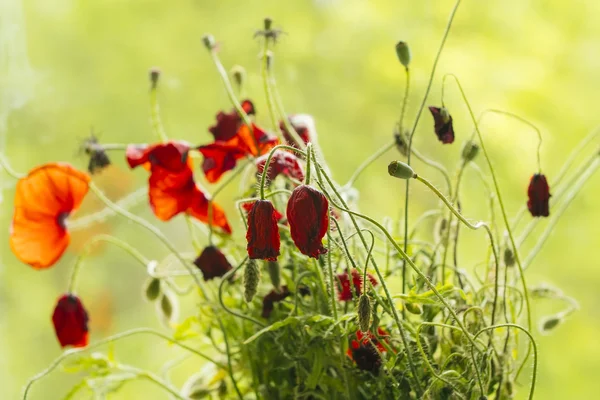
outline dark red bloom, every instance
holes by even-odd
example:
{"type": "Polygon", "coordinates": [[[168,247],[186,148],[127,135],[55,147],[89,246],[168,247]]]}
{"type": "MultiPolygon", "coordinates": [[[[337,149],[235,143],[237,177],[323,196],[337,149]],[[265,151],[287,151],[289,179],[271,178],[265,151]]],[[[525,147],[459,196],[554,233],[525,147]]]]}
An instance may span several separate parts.
{"type": "MultiPolygon", "coordinates": [[[[248,156],[257,157],[267,153],[279,143],[277,137],[266,132],[253,123],[251,129],[245,124],[234,109],[231,113],[227,114],[220,112],[217,116],[217,124],[209,128],[215,139],[214,143],[201,146],[197,148],[204,156],[204,161],[202,167],[208,181],[212,183],[217,182],[224,173],[234,168],[238,160],[248,156]]],[[[249,100],[245,100],[241,105],[248,114],[254,114],[254,106],[249,100]]]]}
{"type": "Polygon", "coordinates": [[[322,239],[328,230],[329,220],[329,206],[327,198],[319,191],[307,185],[300,185],[294,189],[289,199],[286,212],[292,238],[298,249],[304,254],[314,258],[318,258],[320,254],[328,252],[322,245],[322,239]]]}
{"type": "MultiPolygon", "coordinates": [[[[348,272],[344,272],[344,273],[336,275],[339,283],[338,292],[338,299],[341,301],[350,301],[353,297],[353,292],[350,281],[349,277],[348,272]]],[[[355,269],[351,270],[352,279],[352,283],[357,296],[359,296],[362,292],[362,275],[355,269]]],[[[378,284],[378,283],[375,277],[371,274],[367,273],[367,277],[374,287],[378,284]]]]}
{"type": "MultiPolygon", "coordinates": [[[[241,205],[245,212],[246,212],[247,215],[253,207],[255,203],[255,201],[250,201],[252,202],[248,202],[244,203],[241,205]]],[[[274,212],[275,214],[275,216],[278,222],[283,222],[284,217],[276,208],[274,212]]]]}
{"type": "MultiPolygon", "coordinates": [[[[271,158],[270,163],[267,169],[267,178],[268,182],[273,181],[280,173],[300,181],[304,181],[304,173],[297,157],[292,153],[276,149],[271,158]]],[[[263,173],[268,156],[268,153],[256,159],[255,163],[259,174],[263,173]]]]}
{"type": "Polygon", "coordinates": [[[291,295],[287,286],[282,286],[278,292],[274,289],[269,292],[263,299],[262,317],[267,318],[269,317],[274,308],[274,303],[281,301],[291,295]]]}
{"type": "MultiPolygon", "coordinates": [[[[236,135],[243,122],[242,118],[234,108],[231,112],[225,113],[220,110],[216,116],[217,123],[208,129],[211,134],[213,134],[215,141],[228,141],[236,135]]],[[[255,114],[254,104],[249,100],[244,100],[241,104],[242,108],[246,114],[251,115],[255,114]]]]}
{"type": "Polygon", "coordinates": [[[549,215],[549,200],[551,196],[549,192],[549,187],[545,175],[541,174],[534,174],[530,181],[528,189],[528,201],[527,205],[530,212],[533,217],[541,217],[539,216],[548,217],[549,215]]]}
{"type": "MultiPolygon", "coordinates": [[[[289,116],[288,120],[290,124],[306,145],[311,141],[309,127],[305,124],[298,121],[294,116],[289,116]]],[[[287,129],[284,122],[282,120],[280,123],[280,129],[287,144],[292,146],[297,147],[296,143],[291,134],[287,129]]]]}
{"type": "Polygon", "coordinates": [[[205,281],[207,281],[217,277],[221,277],[233,268],[223,253],[219,249],[214,246],[207,246],[200,255],[194,262],[194,263],[202,272],[205,281]]]}
{"type": "MultiPolygon", "coordinates": [[[[366,335],[359,330],[356,333],[356,339],[351,340],[350,347],[347,352],[347,355],[353,359],[359,369],[369,371],[373,373],[378,373],[382,363],[380,353],[386,352],[385,348],[374,335],[370,331],[366,335]]],[[[378,328],[378,336],[387,342],[388,333],[381,328],[378,328]]]]}
{"type": "Polygon", "coordinates": [[[434,126],[435,132],[439,140],[444,144],[450,144],[454,142],[455,135],[454,134],[452,117],[444,107],[440,108],[430,106],[429,109],[434,119],[434,126]]]}
{"type": "MultiPolygon", "coordinates": [[[[127,160],[131,169],[142,165],[151,172],[149,180],[149,202],[156,217],[163,221],[167,221],[181,212],[185,212],[205,223],[209,223],[209,200],[206,194],[194,181],[192,160],[188,155],[190,148],[186,142],[168,142],[145,147],[133,146],[128,146],[126,153],[127,160]]],[[[213,202],[212,207],[212,224],[223,229],[227,234],[232,232],[222,208],[213,202]]]]}
{"type": "Polygon", "coordinates": [[[250,259],[262,259],[270,261],[276,261],[279,255],[280,245],[280,237],[278,228],[276,211],[270,201],[266,200],[257,200],[248,213],[247,247],[248,254],[250,259]]]}
{"type": "Polygon", "coordinates": [[[87,347],[89,334],[88,329],[88,315],[79,298],[72,294],[66,294],[59,298],[53,313],[52,320],[57,337],[62,347],[70,346],[77,347],[87,347]]]}

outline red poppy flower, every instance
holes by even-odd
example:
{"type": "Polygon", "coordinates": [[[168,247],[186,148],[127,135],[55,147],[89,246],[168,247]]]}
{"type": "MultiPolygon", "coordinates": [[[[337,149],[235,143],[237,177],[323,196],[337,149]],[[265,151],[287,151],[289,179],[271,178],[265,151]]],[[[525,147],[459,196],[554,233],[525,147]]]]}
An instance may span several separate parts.
{"type": "Polygon", "coordinates": [[[289,199],[287,206],[287,217],[290,228],[292,239],[301,253],[314,258],[318,258],[320,254],[328,252],[322,245],[322,239],[327,231],[329,223],[329,206],[327,198],[319,191],[307,185],[300,185],[294,189],[289,199]]]}
{"type": "Polygon", "coordinates": [[[72,294],[66,294],[59,298],[53,313],[52,320],[56,335],[60,343],[61,347],[71,346],[78,347],[87,347],[89,334],[88,329],[88,315],[79,298],[72,294]]]}
{"type": "MultiPolygon", "coordinates": [[[[167,221],[181,212],[185,212],[203,222],[208,223],[208,209],[209,201],[207,196],[194,181],[192,160],[187,156],[190,148],[186,142],[168,142],[145,147],[128,146],[126,156],[130,169],[142,165],[151,172],[149,180],[149,200],[153,211],[157,218],[163,221],[167,221]]],[[[213,202],[212,209],[213,225],[222,228],[226,233],[231,233],[231,229],[228,223],[223,209],[213,202]]]]}
{"type": "MultiPolygon", "coordinates": [[[[349,277],[348,272],[344,272],[344,273],[336,275],[339,282],[338,293],[338,299],[341,301],[350,301],[353,297],[353,290],[352,290],[349,277]]],[[[357,296],[360,296],[362,292],[362,275],[355,269],[351,270],[352,279],[352,283],[357,296]]],[[[376,279],[373,275],[368,273],[367,276],[372,285],[376,286],[378,283],[376,279]]]]}
{"type": "MultiPolygon", "coordinates": [[[[289,116],[288,120],[290,124],[306,145],[311,141],[309,128],[307,124],[301,122],[294,116],[289,116]]],[[[282,120],[280,123],[280,129],[287,144],[294,147],[298,147],[290,132],[287,129],[284,122],[282,120]]]]}
{"type": "MultiPolygon", "coordinates": [[[[215,141],[228,141],[236,135],[243,122],[242,118],[234,108],[231,112],[225,113],[220,110],[216,116],[217,123],[209,128],[209,132],[213,134],[215,141]]],[[[255,114],[254,104],[249,100],[244,100],[241,104],[242,108],[246,114],[251,115],[255,114]]]]}
{"type": "Polygon", "coordinates": [[[431,107],[430,105],[429,109],[434,119],[434,129],[437,136],[440,141],[444,144],[449,144],[453,143],[455,137],[453,127],[453,121],[451,116],[445,108],[431,107]]]}
{"type": "Polygon", "coordinates": [[[549,192],[549,187],[545,175],[541,174],[534,174],[530,181],[528,189],[528,201],[527,205],[530,212],[533,217],[541,217],[539,216],[548,217],[549,215],[549,200],[551,196],[549,192]]]}
{"type": "MultiPolygon", "coordinates": [[[[255,203],[255,201],[250,201],[252,202],[247,202],[242,204],[242,207],[244,211],[248,214],[252,208],[255,203]]],[[[276,218],[278,222],[283,222],[284,216],[276,209],[275,208],[274,213],[276,218]]]]}
{"type": "MultiPolygon", "coordinates": [[[[267,169],[267,178],[268,182],[273,181],[280,173],[300,181],[304,181],[304,173],[297,157],[293,154],[289,152],[279,150],[275,150],[272,157],[271,156],[270,164],[267,169]]],[[[266,154],[256,159],[257,174],[261,174],[263,173],[268,156],[268,154],[266,154]]]]}
{"type": "Polygon", "coordinates": [[[287,286],[282,286],[278,292],[274,289],[269,292],[263,299],[262,318],[269,318],[270,315],[274,308],[274,303],[281,301],[291,295],[287,286]]]}
{"type": "Polygon", "coordinates": [[[212,280],[210,279],[223,276],[233,268],[223,253],[219,249],[214,246],[207,246],[200,255],[194,262],[194,263],[202,272],[205,281],[212,280]]]}
{"type": "MultiPolygon", "coordinates": [[[[370,331],[366,335],[359,330],[356,333],[356,338],[351,341],[350,347],[347,352],[347,355],[354,360],[358,368],[364,370],[369,371],[373,373],[377,373],[381,367],[382,361],[380,353],[387,352],[385,348],[370,331]]],[[[388,333],[381,328],[378,328],[378,335],[387,342],[388,333]]]]}
{"type": "Polygon", "coordinates": [[[246,237],[247,241],[247,249],[250,259],[262,259],[270,261],[276,261],[279,255],[280,245],[280,237],[278,228],[276,211],[270,201],[264,200],[256,200],[248,214],[248,228],[246,237]]]}
{"type": "Polygon", "coordinates": [[[90,177],[86,174],[75,169],[71,165],[60,163],[52,163],[35,168],[25,177],[20,179],[17,184],[14,203],[14,213],[10,230],[10,246],[14,254],[23,262],[28,264],[37,269],[47,268],[55,264],[65,251],[70,241],[70,235],[67,229],[66,220],[69,215],[79,207],[89,188],[90,177]]]}

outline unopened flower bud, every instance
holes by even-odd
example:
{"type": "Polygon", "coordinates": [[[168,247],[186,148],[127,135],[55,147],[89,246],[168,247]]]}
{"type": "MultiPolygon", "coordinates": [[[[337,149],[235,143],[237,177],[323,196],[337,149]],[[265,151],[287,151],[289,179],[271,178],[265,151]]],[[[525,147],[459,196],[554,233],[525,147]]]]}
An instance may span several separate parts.
{"type": "Polygon", "coordinates": [[[479,145],[475,142],[471,140],[465,142],[462,151],[462,157],[465,162],[469,162],[473,160],[478,154],[480,149],[479,145]]]}
{"type": "Polygon", "coordinates": [[[239,65],[235,65],[231,70],[230,73],[232,77],[233,82],[238,86],[238,90],[242,88],[245,82],[246,75],[246,71],[245,68],[239,65]]]}
{"type": "Polygon", "coordinates": [[[171,301],[167,295],[165,294],[164,293],[161,299],[160,306],[162,312],[164,316],[167,320],[170,320],[173,314],[173,305],[171,301]]]}
{"type": "Polygon", "coordinates": [[[507,267],[511,267],[514,266],[515,262],[515,258],[513,250],[511,248],[507,247],[504,251],[504,262],[507,267]]]}
{"type": "Polygon", "coordinates": [[[269,261],[267,265],[267,267],[269,275],[271,282],[276,290],[279,291],[281,283],[281,269],[279,263],[275,261],[269,261]]]}
{"type": "Polygon", "coordinates": [[[214,49],[216,45],[214,37],[210,34],[205,34],[204,36],[203,34],[202,40],[205,46],[208,50],[212,50],[214,49]]]}
{"type": "Polygon", "coordinates": [[[423,311],[419,304],[407,302],[406,304],[405,302],[405,309],[409,312],[416,315],[421,315],[423,311]]]}
{"type": "Polygon", "coordinates": [[[401,64],[406,68],[408,68],[411,60],[411,52],[406,42],[402,41],[399,41],[396,45],[395,47],[397,56],[401,64]]]}
{"type": "Polygon", "coordinates": [[[402,179],[408,179],[416,177],[416,175],[412,167],[405,163],[400,161],[392,161],[388,166],[388,172],[391,176],[396,177],[402,179]]]}
{"type": "Polygon", "coordinates": [[[157,87],[158,82],[161,72],[159,68],[157,67],[152,67],[149,72],[149,76],[151,84],[151,88],[154,89],[157,87]]]}
{"type": "Polygon", "coordinates": [[[371,310],[372,312],[370,299],[367,295],[363,294],[359,297],[358,310],[358,321],[359,327],[362,332],[368,332],[371,322],[371,310]]]}
{"type": "Polygon", "coordinates": [[[272,24],[272,19],[268,17],[267,16],[264,20],[264,30],[267,31],[271,30],[272,24]]]}
{"type": "Polygon", "coordinates": [[[557,327],[563,320],[561,315],[554,315],[545,318],[541,320],[540,327],[540,331],[543,333],[547,333],[557,327]]]}
{"type": "Polygon", "coordinates": [[[150,301],[152,301],[156,300],[159,296],[161,292],[160,284],[160,280],[157,278],[150,278],[152,279],[148,280],[144,291],[146,299],[150,301]]]}
{"type": "Polygon", "coordinates": [[[251,302],[253,298],[256,294],[258,289],[258,285],[260,280],[260,271],[257,264],[254,260],[251,259],[247,262],[244,274],[244,295],[246,302],[251,302]]]}

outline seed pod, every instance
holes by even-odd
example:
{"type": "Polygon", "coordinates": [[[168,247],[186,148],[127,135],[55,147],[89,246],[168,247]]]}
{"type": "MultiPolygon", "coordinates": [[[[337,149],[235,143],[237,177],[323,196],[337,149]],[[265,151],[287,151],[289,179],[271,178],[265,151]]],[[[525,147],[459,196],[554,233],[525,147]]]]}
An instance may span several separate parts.
{"type": "Polygon", "coordinates": [[[273,285],[276,290],[279,290],[281,285],[281,269],[279,263],[275,261],[270,261],[267,263],[269,276],[271,281],[273,285]]]}
{"type": "Polygon", "coordinates": [[[463,144],[462,155],[462,157],[465,162],[469,162],[473,160],[478,154],[480,149],[479,145],[475,142],[471,140],[468,141],[463,144]]]}
{"type": "Polygon", "coordinates": [[[409,312],[416,315],[421,315],[423,311],[419,304],[407,302],[405,304],[405,309],[409,312]]]}
{"type": "Polygon", "coordinates": [[[216,45],[215,41],[214,36],[213,36],[209,34],[205,34],[204,36],[203,34],[202,40],[205,46],[208,50],[212,50],[216,45]]]}
{"type": "Polygon", "coordinates": [[[247,262],[244,274],[244,295],[246,302],[251,302],[254,296],[256,295],[260,278],[260,271],[257,264],[254,260],[251,259],[247,262]]]}
{"type": "Polygon", "coordinates": [[[398,59],[402,65],[406,68],[408,68],[412,57],[411,56],[411,52],[406,42],[402,41],[400,41],[396,44],[395,48],[398,59]]]}
{"type": "Polygon", "coordinates": [[[368,332],[370,327],[371,319],[371,309],[372,311],[370,299],[367,295],[364,294],[360,296],[358,306],[358,321],[359,327],[362,332],[368,332]]]}
{"type": "Polygon", "coordinates": [[[167,295],[163,293],[160,304],[160,308],[164,316],[167,320],[170,320],[173,314],[173,305],[171,301],[167,295]]]}
{"type": "Polygon", "coordinates": [[[154,67],[150,69],[149,74],[151,84],[151,88],[154,89],[157,87],[157,86],[161,71],[160,70],[158,67],[154,67]]]}
{"type": "Polygon", "coordinates": [[[161,283],[159,279],[157,278],[150,278],[147,282],[146,284],[145,291],[144,291],[146,299],[150,301],[154,301],[158,298],[161,293],[161,286],[160,288],[161,283]]]}
{"type": "Polygon", "coordinates": [[[515,259],[514,254],[511,248],[507,247],[504,251],[504,262],[507,267],[511,267],[514,266],[515,263],[515,259]]]}
{"type": "Polygon", "coordinates": [[[405,163],[400,161],[392,161],[388,166],[388,171],[389,175],[402,179],[410,179],[415,177],[416,175],[412,167],[405,163]]]}

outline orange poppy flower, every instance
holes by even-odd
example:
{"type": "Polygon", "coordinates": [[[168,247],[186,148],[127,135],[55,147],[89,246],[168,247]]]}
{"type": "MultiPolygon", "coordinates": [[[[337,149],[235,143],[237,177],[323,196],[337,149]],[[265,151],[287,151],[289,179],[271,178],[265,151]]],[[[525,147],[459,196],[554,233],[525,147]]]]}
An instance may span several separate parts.
{"type": "MultiPolygon", "coordinates": [[[[149,186],[149,202],[156,217],[163,221],[167,221],[181,212],[185,212],[203,222],[208,223],[209,216],[208,210],[209,201],[208,197],[194,181],[192,160],[188,156],[190,148],[186,142],[167,142],[144,147],[132,146],[127,147],[126,156],[130,168],[135,168],[141,165],[150,171],[149,186]]],[[[226,232],[231,234],[231,228],[228,223],[223,209],[213,202],[212,218],[214,226],[218,226],[226,232]]]]}
{"type": "Polygon", "coordinates": [[[66,218],[79,207],[89,188],[90,177],[85,173],[77,170],[68,164],[62,163],[49,163],[34,169],[25,177],[20,179],[17,184],[14,203],[15,208],[10,231],[10,245],[13,252],[19,259],[37,269],[47,268],[56,263],[66,249],[70,241],[70,237],[66,224],[66,218]]]}

